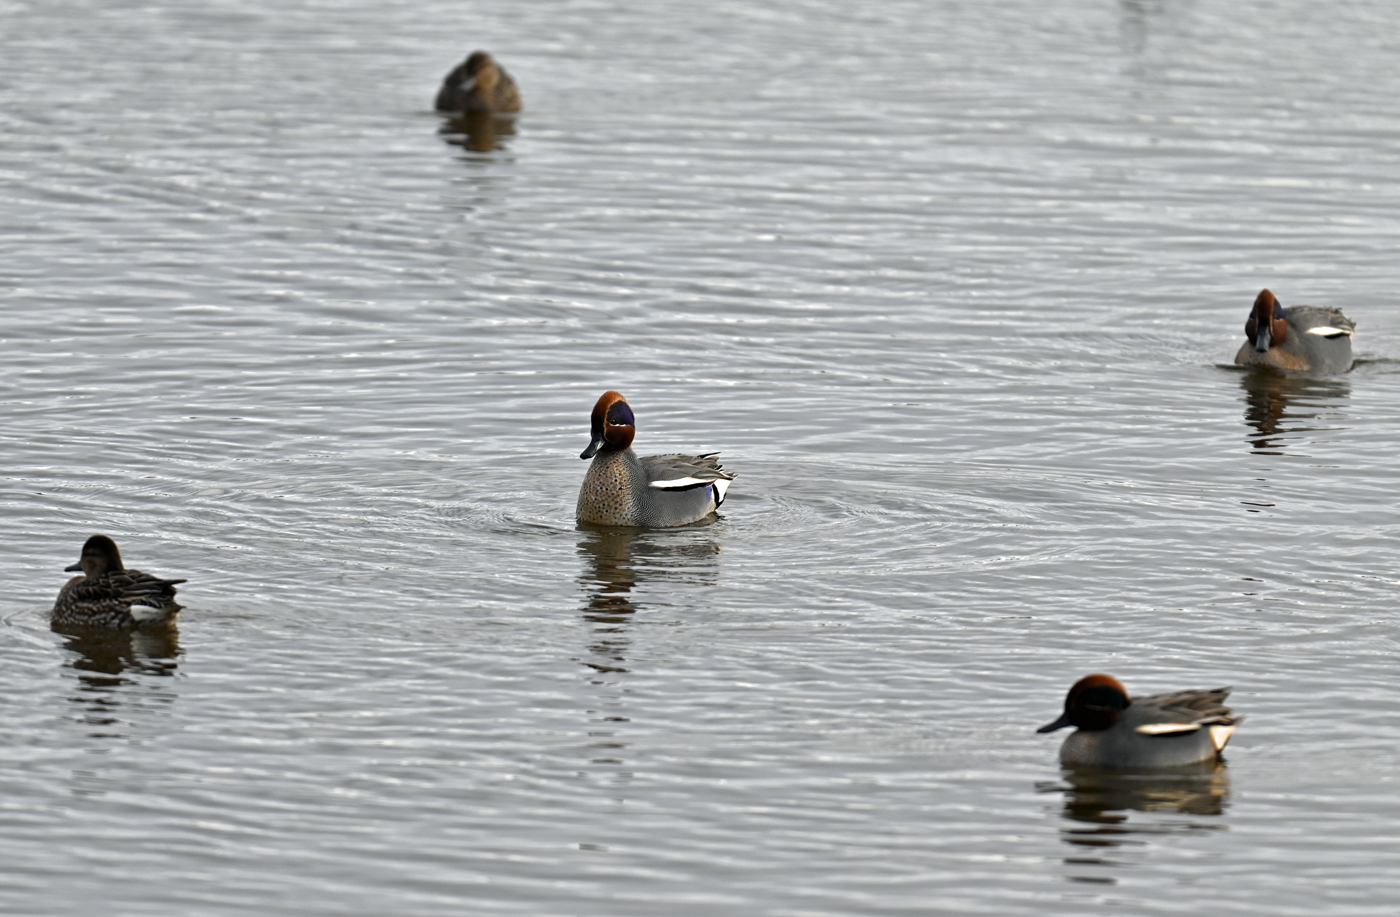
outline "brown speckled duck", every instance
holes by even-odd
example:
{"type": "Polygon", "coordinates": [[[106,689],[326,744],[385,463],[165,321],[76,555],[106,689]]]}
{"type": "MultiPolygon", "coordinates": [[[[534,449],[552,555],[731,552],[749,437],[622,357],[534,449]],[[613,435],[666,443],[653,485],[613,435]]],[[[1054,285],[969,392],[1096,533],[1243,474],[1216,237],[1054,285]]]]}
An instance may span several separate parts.
{"type": "Polygon", "coordinates": [[[1267,367],[1284,370],[1336,373],[1348,371],[1353,366],[1352,343],[1354,324],[1336,308],[1300,305],[1284,309],[1270,290],[1264,289],[1258,294],[1245,328],[1247,340],[1235,357],[1235,364],[1267,367]]]}
{"type": "Polygon", "coordinates": [[[698,455],[673,454],[638,457],[630,448],[635,435],[635,417],[623,396],[615,391],[607,391],[597,401],[591,415],[591,442],[579,457],[593,460],[582,485],[577,506],[577,517],[580,522],[604,525],[658,527],[683,525],[704,519],[721,505],[734,474],[724,471],[713,453],[698,455]]]}
{"type": "Polygon", "coordinates": [[[66,583],[58,595],[53,611],[53,624],[105,628],[125,628],[173,623],[182,607],[175,600],[175,584],[186,583],[185,579],[162,579],[134,570],[125,569],[116,543],[108,536],[94,535],[84,544],[79,562],[66,568],[66,572],[82,571],[83,575],[75,577],[66,583]]]}
{"type": "Polygon", "coordinates": [[[435,105],[436,111],[453,113],[472,112],[510,113],[521,111],[521,98],[514,80],[487,52],[477,50],[447,75],[437,96],[435,105]]]}

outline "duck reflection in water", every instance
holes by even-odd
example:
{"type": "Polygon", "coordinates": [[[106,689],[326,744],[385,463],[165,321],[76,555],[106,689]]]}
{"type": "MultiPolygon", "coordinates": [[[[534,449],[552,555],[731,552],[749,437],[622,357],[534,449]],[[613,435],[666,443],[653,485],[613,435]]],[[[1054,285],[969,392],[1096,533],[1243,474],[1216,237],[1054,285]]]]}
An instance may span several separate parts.
{"type": "Polygon", "coordinates": [[[1124,855],[1132,848],[1146,846],[1148,836],[1187,835],[1227,829],[1222,820],[1229,802],[1229,779],[1225,763],[1217,760],[1182,767],[1134,771],[1070,767],[1063,772],[1063,783],[1038,784],[1036,792],[1064,794],[1062,838],[1073,850],[1063,861],[1073,872],[1067,877],[1070,881],[1097,884],[1116,884],[1112,873],[1097,871],[1092,867],[1114,868],[1133,865],[1124,855]]]}
{"type": "MultiPolygon", "coordinates": [[[[597,531],[585,534],[579,545],[579,554],[584,557],[586,566],[579,579],[584,592],[584,619],[596,625],[594,632],[596,642],[588,648],[595,655],[619,664],[625,660],[625,626],[636,610],[629,595],[636,584],[636,575],[632,560],[632,550],[637,533],[597,531]]],[[[615,668],[589,661],[589,666],[602,671],[627,671],[619,667],[615,668]]]]}
{"type": "Polygon", "coordinates": [[[439,133],[448,144],[462,147],[470,152],[485,153],[506,148],[505,139],[516,135],[515,118],[500,116],[490,112],[461,112],[452,114],[446,118],[439,129],[439,133]]]}
{"type": "Polygon", "coordinates": [[[627,627],[637,610],[633,593],[638,586],[661,581],[714,583],[717,578],[717,558],[721,547],[699,529],[685,528],[669,531],[628,529],[580,524],[579,555],[585,559],[585,568],[578,579],[584,594],[584,619],[598,626],[593,630],[596,641],[590,648],[597,661],[585,663],[600,671],[627,671],[622,666],[629,640],[626,636],[627,627]]]}
{"type": "Polygon", "coordinates": [[[1301,375],[1266,369],[1253,369],[1242,373],[1241,385],[1245,393],[1245,424],[1255,432],[1246,435],[1254,452],[1261,454],[1283,454],[1286,439],[1297,434],[1326,428],[1317,421],[1324,411],[1350,395],[1349,382],[1340,379],[1301,375]]]}
{"type": "Polygon", "coordinates": [[[76,672],[79,693],[71,699],[82,708],[84,723],[102,730],[93,735],[112,735],[111,729],[121,722],[117,714],[123,704],[155,702],[169,703],[175,695],[154,686],[147,677],[166,678],[176,675],[181,650],[176,626],[127,630],[83,628],[53,624],[53,631],[65,637],[64,647],[73,654],[64,664],[76,672]]]}
{"type": "Polygon", "coordinates": [[[664,607],[675,586],[688,583],[710,585],[717,581],[719,545],[710,537],[715,526],[688,527],[666,530],[607,527],[581,523],[578,550],[585,563],[578,580],[583,594],[583,620],[593,626],[585,655],[580,661],[590,670],[589,683],[594,693],[594,709],[588,710],[590,743],[587,748],[590,765],[604,766],[610,792],[617,794],[630,782],[632,774],[622,769],[627,744],[618,734],[619,724],[629,722],[625,679],[631,643],[629,632],[639,609],[664,607]],[[641,600],[635,592],[650,585],[662,585],[654,600],[641,600]]]}
{"type": "Polygon", "coordinates": [[[1159,0],[1120,0],[1120,32],[1124,49],[1134,56],[1142,56],[1147,50],[1154,26],[1164,13],[1164,3],[1159,0]]]}

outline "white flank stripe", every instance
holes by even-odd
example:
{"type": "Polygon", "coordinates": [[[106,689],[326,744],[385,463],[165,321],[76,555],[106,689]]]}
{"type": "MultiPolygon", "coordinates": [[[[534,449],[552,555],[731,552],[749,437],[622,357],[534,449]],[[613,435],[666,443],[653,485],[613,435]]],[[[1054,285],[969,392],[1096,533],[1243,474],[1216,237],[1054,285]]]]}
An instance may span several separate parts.
{"type": "Polygon", "coordinates": [[[1328,326],[1319,326],[1308,329],[1308,333],[1330,338],[1346,335],[1348,336],[1351,334],[1344,329],[1328,326]]]}
{"type": "Polygon", "coordinates": [[[707,481],[691,477],[677,479],[660,481],[651,481],[650,487],[663,490],[689,487],[707,483],[707,481]]]}
{"type": "Polygon", "coordinates": [[[1196,731],[1200,728],[1198,724],[1188,723],[1159,723],[1155,724],[1145,724],[1137,727],[1136,732],[1148,735],[1158,735],[1196,731]]]}

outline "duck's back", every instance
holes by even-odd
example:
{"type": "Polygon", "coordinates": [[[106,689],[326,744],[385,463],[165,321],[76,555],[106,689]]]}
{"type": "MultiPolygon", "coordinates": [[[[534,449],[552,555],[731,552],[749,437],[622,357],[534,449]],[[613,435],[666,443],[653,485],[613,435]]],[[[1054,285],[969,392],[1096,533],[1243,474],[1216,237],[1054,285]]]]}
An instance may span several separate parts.
{"type": "Polygon", "coordinates": [[[1337,328],[1348,336],[1354,332],[1355,323],[1343,315],[1340,309],[1333,307],[1322,307],[1301,305],[1284,308],[1285,319],[1291,327],[1305,332],[1315,328],[1337,328]]]}

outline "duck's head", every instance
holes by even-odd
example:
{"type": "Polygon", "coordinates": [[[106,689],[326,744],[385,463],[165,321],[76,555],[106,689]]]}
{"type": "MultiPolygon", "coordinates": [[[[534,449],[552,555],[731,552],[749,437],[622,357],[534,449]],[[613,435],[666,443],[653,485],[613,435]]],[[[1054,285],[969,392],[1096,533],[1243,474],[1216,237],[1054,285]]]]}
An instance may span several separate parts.
{"type": "Polygon", "coordinates": [[[489,53],[477,49],[466,60],[466,69],[469,79],[463,83],[462,88],[465,92],[475,88],[489,94],[499,80],[500,72],[496,63],[489,53]]]}
{"type": "Polygon", "coordinates": [[[107,536],[96,535],[89,538],[83,546],[79,562],[65,568],[65,572],[83,572],[86,576],[93,578],[101,576],[108,572],[125,570],[118,548],[114,541],[107,536]]]}
{"type": "Polygon", "coordinates": [[[615,452],[629,448],[635,436],[635,421],[631,410],[621,393],[614,391],[607,391],[599,398],[593,409],[591,417],[591,440],[588,446],[580,455],[581,460],[592,458],[598,451],[615,452]]]}
{"type": "Polygon", "coordinates": [[[1047,733],[1072,725],[1084,730],[1093,731],[1107,729],[1117,722],[1122,711],[1130,705],[1126,690],[1118,680],[1106,674],[1093,674],[1080,679],[1069,691],[1065,701],[1063,714],[1056,720],[1038,729],[1038,733],[1047,733]]]}
{"type": "Polygon", "coordinates": [[[1272,292],[1266,288],[1259,293],[1245,327],[1246,335],[1256,352],[1263,353],[1268,351],[1271,347],[1282,343],[1287,337],[1287,326],[1282,307],[1272,292]]]}

